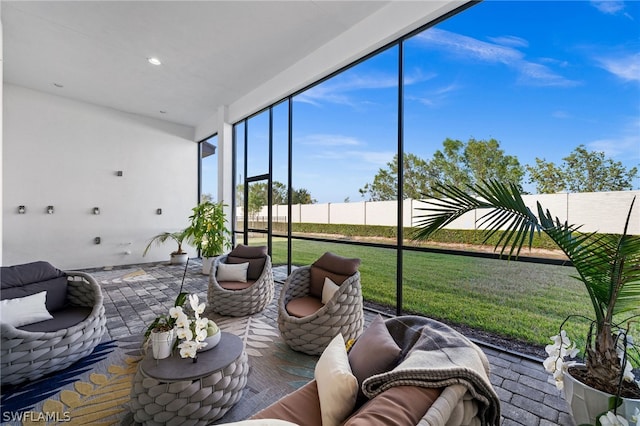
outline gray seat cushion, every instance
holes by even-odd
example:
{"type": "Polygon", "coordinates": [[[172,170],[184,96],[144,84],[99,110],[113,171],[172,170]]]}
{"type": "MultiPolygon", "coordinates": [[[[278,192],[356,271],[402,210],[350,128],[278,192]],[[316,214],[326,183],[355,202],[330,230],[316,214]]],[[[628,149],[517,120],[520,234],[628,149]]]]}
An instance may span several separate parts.
{"type": "Polygon", "coordinates": [[[2,267],[0,271],[1,286],[0,297],[1,300],[19,298],[35,294],[43,291],[47,291],[46,302],[46,307],[49,312],[55,311],[64,308],[66,303],[67,285],[67,278],[64,272],[43,261],[39,261],[30,263],[6,267],[2,267]]]}
{"type": "Polygon", "coordinates": [[[51,312],[53,319],[39,322],[18,327],[17,329],[32,332],[54,332],[59,330],[66,329],[78,324],[87,319],[92,311],[92,307],[67,307],[65,309],[51,312]]]}

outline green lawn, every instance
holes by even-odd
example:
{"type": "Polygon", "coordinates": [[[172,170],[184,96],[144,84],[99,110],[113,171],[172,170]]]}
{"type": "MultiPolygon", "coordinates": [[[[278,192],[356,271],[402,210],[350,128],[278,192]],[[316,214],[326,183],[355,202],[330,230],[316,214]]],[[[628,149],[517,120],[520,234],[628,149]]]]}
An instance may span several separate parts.
{"type": "MultiPolygon", "coordinates": [[[[560,325],[569,313],[593,317],[590,302],[581,282],[570,276],[576,271],[571,267],[428,253],[405,251],[403,261],[403,309],[405,313],[415,313],[453,323],[465,325],[504,336],[543,346],[550,343],[549,337],[557,333],[560,325]]],[[[360,269],[364,299],[396,308],[396,250],[300,240],[292,240],[293,265],[309,265],[327,250],[348,257],[357,257],[363,260],[360,269]]],[[[274,239],[272,259],[275,265],[287,263],[286,241],[274,239]]],[[[572,321],[566,328],[570,337],[579,341],[586,333],[588,324],[572,321]]]]}

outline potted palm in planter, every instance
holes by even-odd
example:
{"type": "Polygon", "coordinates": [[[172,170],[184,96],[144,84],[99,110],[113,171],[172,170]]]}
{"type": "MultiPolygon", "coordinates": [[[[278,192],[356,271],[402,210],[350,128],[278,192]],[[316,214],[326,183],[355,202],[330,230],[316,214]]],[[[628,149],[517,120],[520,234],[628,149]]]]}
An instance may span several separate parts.
{"type": "Polygon", "coordinates": [[[209,274],[211,269],[213,258],[222,254],[226,248],[231,246],[230,232],[226,225],[226,221],[224,210],[225,205],[220,202],[216,203],[205,201],[193,208],[189,226],[185,229],[185,235],[192,244],[199,250],[203,260],[203,274],[209,274]]]}
{"type": "Polygon", "coordinates": [[[423,240],[468,212],[478,209],[490,209],[477,220],[486,231],[486,240],[501,231],[496,248],[501,247],[500,253],[516,257],[527,240],[530,244],[535,233],[545,233],[555,242],[572,263],[590,298],[594,313],[584,352],[584,365],[565,364],[565,358],[575,356],[578,352],[569,340],[562,324],[560,333],[552,338],[554,344],[546,347],[550,356],[544,363],[546,370],[553,374],[559,388],[563,387],[563,377],[577,378],[565,387],[565,395],[572,407],[573,416],[578,424],[602,424],[606,424],[606,417],[621,413],[628,418],[633,415],[640,416],[640,411],[635,413],[634,404],[640,404],[640,384],[635,380],[630,361],[634,354],[629,328],[637,320],[640,303],[640,236],[626,234],[635,198],[632,202],[621,234],[582,233],[579,226],[562,223],[538,203],[537,215],[525,205],[517,186],[503,184],[496,181],[486,181],[467,187],[466,191],[452,185],[438,185],[434,190],[435,196],[423,201],[431,207],[418,209],[429,213],[417,216],[417,228],[413,239],[423,240]],[[575,388],[583,386],[601,391],[604,396],[601,402],[582,401],[584,408],[572,403],[571,398],[580,391],[575,388]],[[628,316],[625,320],[619,321],[623,314],[628,316]],[[590,413],[582,413],[583,409],[591,409],[590,413]],[[620,407],[622,398],[626,407],[620,407]]]}
{"type": "Polygon", "coordinates": [[[181,231],[169,232],[163,232],[151,238],[146,247],[142,256],[146,256],[151,246],[155,243],[159,246],[169,240],[173,240],[177,245],[177,250],[170,253],[170,264],[183,264],[187,262],[188,258],[187,252],[182,249],[182,245],[187,237],[186,229],[181,231]]]}

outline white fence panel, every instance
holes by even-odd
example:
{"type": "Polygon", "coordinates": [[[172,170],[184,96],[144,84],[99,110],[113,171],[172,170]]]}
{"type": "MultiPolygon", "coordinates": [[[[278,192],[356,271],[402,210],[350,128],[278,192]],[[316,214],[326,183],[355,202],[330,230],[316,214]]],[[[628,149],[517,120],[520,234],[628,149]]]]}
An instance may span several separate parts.
{"type": "MultiPolygon", "coordinates": [[[[621,233],[633,196],[639,197],[633,209],[628,232],[635,235],[640,235],[640,191],[619,191],[616,192],[540,194],[523,196],[526,205],[537,215],[537,202],[539,201],[544,209],[550,211],[553,217],[563,222],[567,221],[571,224],[584,225],[582,231],[596,231],[606,233],[621,233]]],[[[397,222],[397,205],[395,201],[381,201],[379,202],[366,202],[332,203],[297,205],[292,206],[292,223],[354,224],[359,225],[372,225],[395,226],[397,222]]],[[[417,216],[427,213],[418,209],[429,206],[420,200],[406,199],[403,206],[403,223],[405,227],[416,226],[417,216]]],[[[455,229],[475,229],[477,219],[483,215],[482,211],[468,213],[451,224],[448,228],[455,229]]],[[[287,205],[273,206],[274,220],[287,220],[287,205]]],[[[267,208],[263,207],[260,216],[267,216],[267,208]]]]}
{"type": "Polygon", "coordinates": [[[397,201],[381,201],[379,202],[366,202],[366,224],[369,225],[397,226],[397,201]]]}
{"type": "Polygon", "coordinates": [[[329,223],[334,224],[363,224],[367,222],[365,220],[366,216],[366,202],[351,202],[349,203],[330,203],[329,215],[329,223]]]}

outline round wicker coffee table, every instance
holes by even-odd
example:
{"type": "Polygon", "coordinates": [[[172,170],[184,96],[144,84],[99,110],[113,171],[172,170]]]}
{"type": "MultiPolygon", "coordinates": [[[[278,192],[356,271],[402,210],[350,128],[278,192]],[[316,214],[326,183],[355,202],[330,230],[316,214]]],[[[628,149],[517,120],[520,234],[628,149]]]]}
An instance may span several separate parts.
{"type": "Polygon", "coordinates": [[[196,364],[189,358],[182,359],[177,352],[167,359],[155,360],[149,352],[139,364],[132,386],[130,406],[133,413],[134,420],[145,425],[205,425],[219,419],[238,402],[246,385],[249,368],[247,355],[244,351],[242,339],[232,334],[223,332],[219,344],[210,350],[199,352],[196,364]]]}

